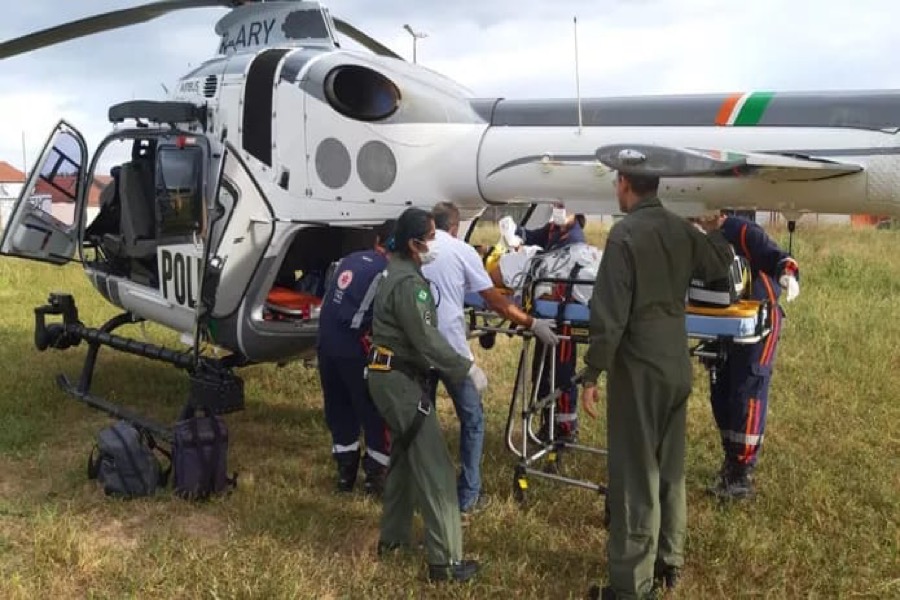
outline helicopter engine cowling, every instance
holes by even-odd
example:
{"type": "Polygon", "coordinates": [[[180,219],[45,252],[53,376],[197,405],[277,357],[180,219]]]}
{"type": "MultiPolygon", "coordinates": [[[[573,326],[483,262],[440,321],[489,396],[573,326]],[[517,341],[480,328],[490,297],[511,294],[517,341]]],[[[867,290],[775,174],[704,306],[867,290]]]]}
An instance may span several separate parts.
{"type": "Polygon", "coordinates": [[[319,52],[307,49],[287,54],[280,68],[280,80],[275,92],[272,177],[286,193],[282,209],[293,218],[329,222],[376,222],[398,214],[411,204],[428,209],[441,200],[453,200],[464,210],[475,212],[484,206],[478,189],[476,159],[486,123],[472,108],[468,91],[439,75],[397,60],[345,51],[319,52]]]}

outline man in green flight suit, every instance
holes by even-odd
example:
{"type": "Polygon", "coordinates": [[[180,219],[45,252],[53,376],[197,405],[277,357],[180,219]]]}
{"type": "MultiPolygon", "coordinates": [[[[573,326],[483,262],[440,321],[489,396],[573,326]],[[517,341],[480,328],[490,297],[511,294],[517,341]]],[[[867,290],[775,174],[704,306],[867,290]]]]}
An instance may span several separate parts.
{"type": "Polygon", "coordinates": [[[433,581],[451,580],[464,581],[474,576],[479,568],[476,561],[462,559],[462,536],[455,470],[430,399],[429,387],[437,384],[432,369],[452,383],[460,383],[469,376],[480,393],[487,388],[487,376],[474,362],[456,352],[437,329],[436,306],[428,283],[419,268],[434,259],[435,226],[431,213],[411,207],[400,216],[389,248],[393,253],[375,295],[373,319],[373,348],[367,369],[369,390],[378,409],[391,431],[392,450],[383,499],[383,512],[378,554],[409,545],[414,507],[421,509],[426,529],[425,543],[429,564],[428,578],[433,581]]]}
{"type": "Polygon", "coordinates": [[[660,173],[668,175],[657,159],[648,161],[644,153],[626,148],[608,161],[617,172],[615,184],[619,206],[626,216],[611,229],[590,302],[590,345],[585,357],[584,409],[593,417],[597,391],[596,382],[601,371],[607,372],[608,505],[610,522],[607,550],[610,585],[601,589],[594,585],[588,597],[604,599],[653,597],[659,589],[654,579],[669,588],[674,587],[683,563],[686,511],[684,466],[686,406],[693,382],[685,319],[685,298],[692,276],[710,280],[726,277],[733,258],[732,249],[719,231],[706,233],[663,207],[657,196],[660,173]]]}

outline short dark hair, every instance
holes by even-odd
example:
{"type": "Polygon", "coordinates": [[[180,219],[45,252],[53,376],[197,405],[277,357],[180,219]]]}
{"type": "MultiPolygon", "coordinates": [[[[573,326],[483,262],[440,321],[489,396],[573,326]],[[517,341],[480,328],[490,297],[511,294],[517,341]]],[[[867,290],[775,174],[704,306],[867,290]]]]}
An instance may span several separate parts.
{"type": "Polygon", "coordinates": [[[460,212],[457,206],[451,202],[444,201],[438,203],[433,207],[432,212],[434,219],[436,228],[445,231],[450,231],[451,228],[459,224],[460,220],[460,212]]]}
{"type": "Polygon", "coordinates": [[[377,244],[384,246],[393,234],[397,223],[396,219],[388,219],[381,224],[376,226],[372,229],[377,237],[377,244]]]}
{"type": "Polygon", "coordinates": [[[620,172],[619,176],[628,181],[635,194],[640,197],[644,197],[658,192],[659,182],[659,177],[655,176],[624,173],[620,172]]]}
{"type": "Polygon", "coordinates": [[[398,219],[394,230],[393,241],[389,250],[400,254],[407,257],[411,255],[409,247],[409,241],[423,238],[429,231],[430,225],[434,218],[432,213],[416,207],[410,207],[403,212],[398,219]]]}
{"type": "Polygon", "coordinates": [[[575,220],[582,229],[585,228],[586,224],[586,217],[585,215],[581,213],[577,213],[574,218],[575,220]]]}

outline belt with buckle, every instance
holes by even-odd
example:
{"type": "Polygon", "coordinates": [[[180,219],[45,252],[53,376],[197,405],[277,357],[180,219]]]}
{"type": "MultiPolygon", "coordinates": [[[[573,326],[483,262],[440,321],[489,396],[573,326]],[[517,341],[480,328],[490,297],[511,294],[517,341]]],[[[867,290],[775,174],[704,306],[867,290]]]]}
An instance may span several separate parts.
{"type": "Polygon", "coordinates": [[[390,349],[380,346],[375,346],[369,354],[367,364],[367,368],[369,372],[383,372],[398,371],[419,382],[423,381],[428,373],[409,361],[400,358],[390,349]]]}

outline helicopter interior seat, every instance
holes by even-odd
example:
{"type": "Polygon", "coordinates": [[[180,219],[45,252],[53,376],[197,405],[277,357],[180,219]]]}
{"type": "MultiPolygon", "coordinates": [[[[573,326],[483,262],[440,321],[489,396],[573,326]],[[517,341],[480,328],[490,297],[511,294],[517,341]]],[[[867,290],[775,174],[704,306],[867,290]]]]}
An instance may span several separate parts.
{"type": "Polygon", "coordinates": [[[133,160],[122,165],[120,175],[121,217],[121,231],[124,245],[123,252],[127,257],[139,259],[155,257],[157,245],[155,204],[152,192],[153,188],[153,164],[146,160],[133,160]]]}
{"type": "Polygon", "coordinates": [[[157,248],[158,244],[156,233],[157,225],[154,190],[154,172],[153,161],[144,156],[122,164],[120,173],[121,229],[123,244],[121,256],[130,261],[129,279],[150,286],[156,286],[158,282],[157,248]]]}
{"type": "Polygon", "coordinates": [[[121,219],[121,203],[119,193],[119,167],[113,167],[110,172],[111,180],[102,190],[99,197],[100,208],[96,217],[85,230],[85,238],[103,249],[108,258],[120,256],[122,252],[121,219]]]}

